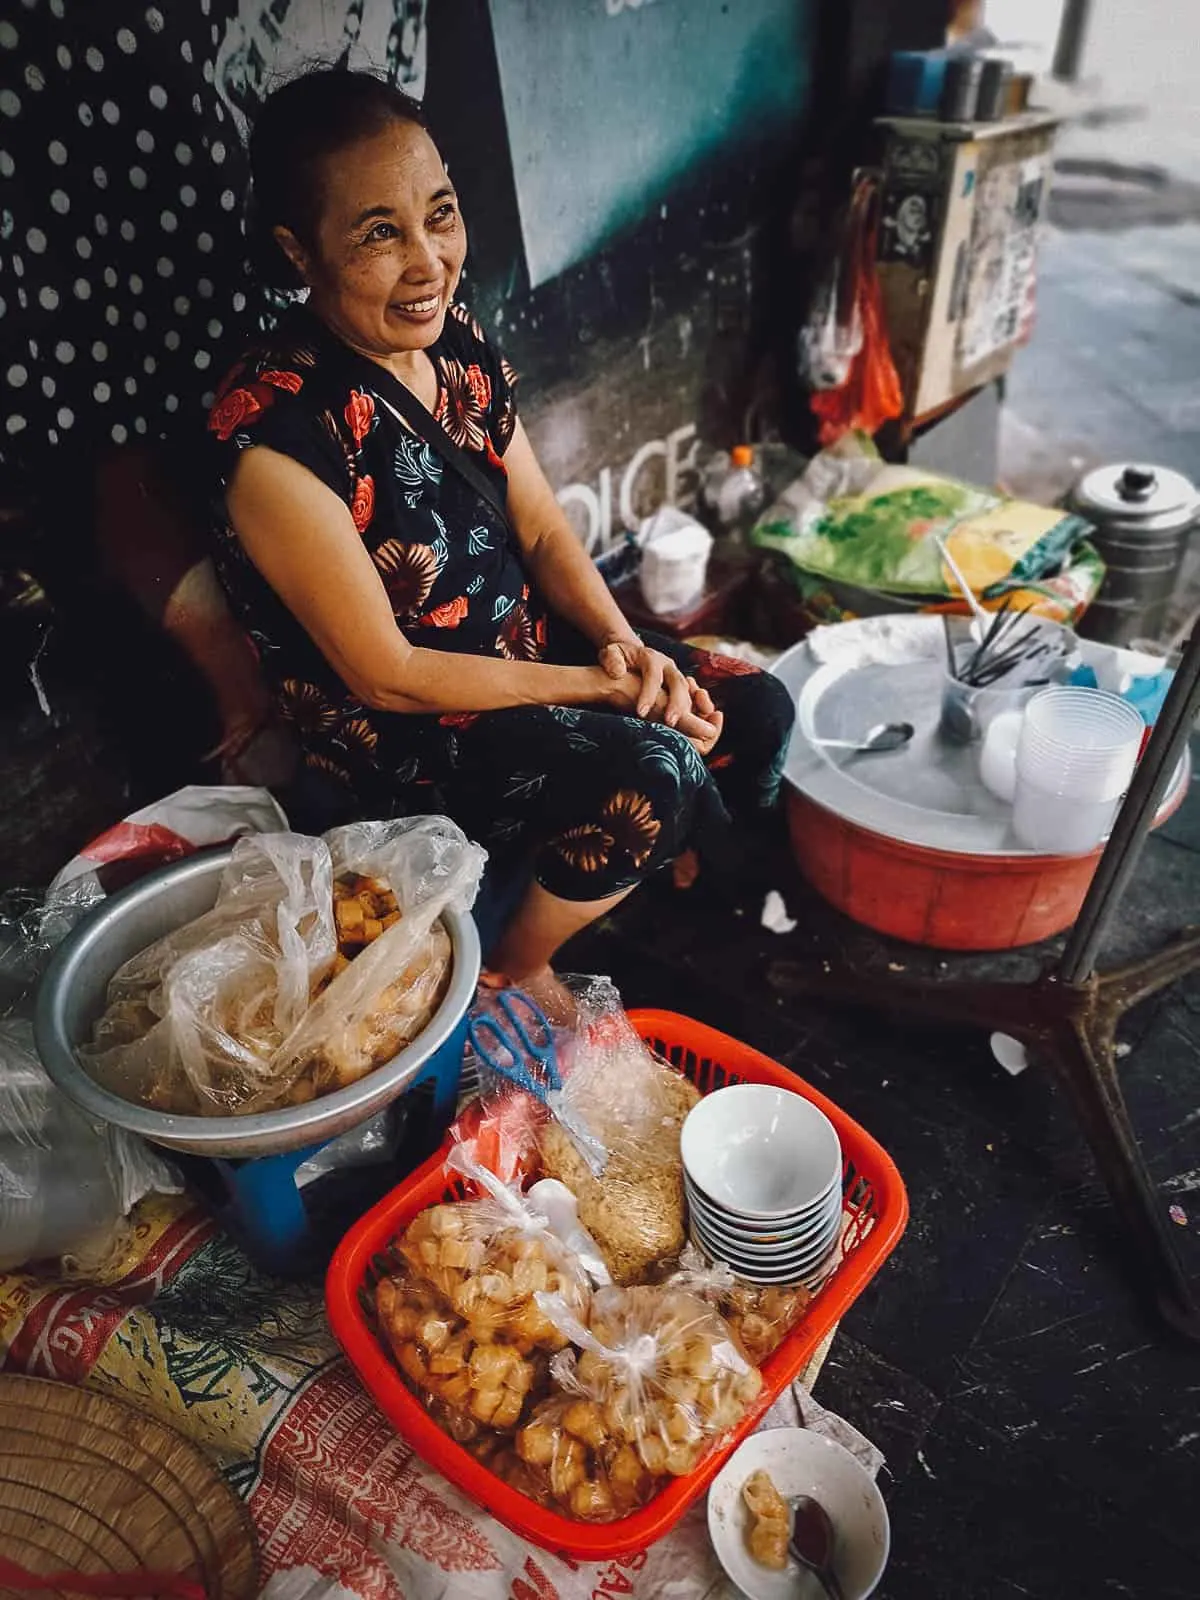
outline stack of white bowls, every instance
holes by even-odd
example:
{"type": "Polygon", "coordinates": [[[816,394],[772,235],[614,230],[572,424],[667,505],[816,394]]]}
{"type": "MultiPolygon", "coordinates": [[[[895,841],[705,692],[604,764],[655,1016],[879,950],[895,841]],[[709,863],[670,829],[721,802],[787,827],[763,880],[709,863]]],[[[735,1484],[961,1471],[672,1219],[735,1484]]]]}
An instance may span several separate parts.
{"type": "Polygon", "coordinates": [[[816,1286],[830,1271],[841,1230],[843,1159],[837,1133],[827,1117],[803,1096],[769,1085],[737,1084],[709,1093],[692,1109],[682,1129],[681,1150],[691,1238],[708,1258],[728,1264],[738,1277],[757,1284],[816,1286]]]}

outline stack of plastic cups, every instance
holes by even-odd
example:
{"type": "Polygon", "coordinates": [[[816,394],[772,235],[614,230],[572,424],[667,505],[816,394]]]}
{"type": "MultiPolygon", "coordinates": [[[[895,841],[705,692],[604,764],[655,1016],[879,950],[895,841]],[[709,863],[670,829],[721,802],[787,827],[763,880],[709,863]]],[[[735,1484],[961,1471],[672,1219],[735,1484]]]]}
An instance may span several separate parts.
{"type": "Polygon", "coordinates": [[[1088,854],[1106,838],[1131,779],[1141,747],[1145,724],[1139,712],[1117,695],[1093,689],[1051,687],[1036,695],[1026,708],[1017,749],[1013,825],[1018,838],[1028,847],[1051,855],[1088,854]]]}

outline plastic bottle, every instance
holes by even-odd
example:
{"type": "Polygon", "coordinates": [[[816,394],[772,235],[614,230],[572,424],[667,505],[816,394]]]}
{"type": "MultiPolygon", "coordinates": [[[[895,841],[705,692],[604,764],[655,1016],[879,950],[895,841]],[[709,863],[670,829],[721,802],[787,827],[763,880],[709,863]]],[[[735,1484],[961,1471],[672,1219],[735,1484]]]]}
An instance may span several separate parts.
{"type": "Polygon", "coordinates": [[[705,470],[702,488],[702,498],[720,532],[739,542],[743,542],[765,505],[765,486],[754,466],[753,449],[747,445],[737,445],[728,456],[718,454],[705,470]]]}

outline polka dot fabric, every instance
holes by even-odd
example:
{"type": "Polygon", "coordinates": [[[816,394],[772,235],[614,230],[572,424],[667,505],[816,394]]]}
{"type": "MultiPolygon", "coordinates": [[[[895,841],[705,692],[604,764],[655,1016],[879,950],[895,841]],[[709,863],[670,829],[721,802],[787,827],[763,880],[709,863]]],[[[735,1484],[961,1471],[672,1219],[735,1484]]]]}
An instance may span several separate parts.
{"type": "Polygon", "coordinates": [[[0,460],[40,472],[65,445],[92,450],[182,429],[200,431],[214,371],[250,335],[255,304],[248,304],[240,215],[246,168],[237,131],[213,84],[215,54],[237,0],[186,0],[175,6],[95,5],[83,0],[10,0],[0,27],[0,362],[7,388],[0,460]]]}

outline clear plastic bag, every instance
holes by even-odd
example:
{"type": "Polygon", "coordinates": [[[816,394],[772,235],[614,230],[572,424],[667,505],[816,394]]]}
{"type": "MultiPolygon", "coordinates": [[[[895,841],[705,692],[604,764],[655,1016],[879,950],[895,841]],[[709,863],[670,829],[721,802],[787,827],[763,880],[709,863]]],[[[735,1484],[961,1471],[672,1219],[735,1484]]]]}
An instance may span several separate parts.
{"type": "Polygon", "coordinates": [[[863,329],[857,296],[848,295],[844,281],[845,270],[840,262],[835,263],[816,297],[808,321],[801,327],[798,338],[799,371],[801,379],[809,389],[815,391],[838,388],[847,381],[852,365],[862,348],[863,329]]]}
{"type": "Polygon", "coordinates": [[[480,1191],[478,1198],[428,1208],[409,1225],[397,1246],[414,1271],[429,1280],[467,1323],[475,1340],[498,1336],[516,1345],[557,1351],[565,1347],[567,1339],[543,1313],[535,1296],[547,1292],[560,1296],[577,1316],[585,1311],[591,1290],[583,1267],[552,1230],[544,1212],[533,1205],[515,1188],[505,1185],[456,1148],[446,1163],[480,1191]]]}
{"type": "Polygon", "coordinates": [[[727,1264],[709,1261],[689,1242],[680,1257],[678,1267],[667,1281],[672,1286],[693,1294],[711,1304],[724,1318],[740,1347],[757,1367],[779,1346],[807,1309],[812,1299],[811,1293],[802,1285],[787,1287],[773,1285],[759,1286],[738,1281],[727,1264]]]}
{"type": "Polygon", "coordinates": [[[0,894],[0,1017],[31,1010],[36,986],[58,944],[91,907],[105,896],[95,878],[73,882],[52,898],[44,898],[40,890],[15,887],[0,894]]]}
{"type": "Polygon", "coordinates": [[[390,1252],[392,1270],[376,1285],[375,1310],[382,1332],[402,1373],[452,1436],[465,1443],[483,1430],[513,1431],[530,1395],[546,1386],[549,1354],[565,1349],[569,1338],[542,1308],[536,1296],[546,1294],[577,1316],[586,1316],[591,1289],[583,1266],[551,1229],[546,1215],[460,1150],[453,1151],[447,1164],[480,1191],[477,1198],[431,1206],[413,1219],[390,1252]]]}
{"type": "Polygon", "coordinates": [[[533,1096],[510,1085],[504,1089],[477,1095],[463,1106],[450,1130],[451,1138],[503,1182],[520,1184],[533,1175],[537,1167],[537,1132],[545,1117],[545,1107],[533,1096]]]}
{"type": "Polygon", "coordinates": [[[475,1327],[453,1310],[433,1284],[412,1271],[399,1270],[377,1285],[375,1307],[380,1328],[404,1377],[446,1432],[460,1443],[469,1443],[485,1433],[511,1432],[517,1426],[531,1392],[546,1380],[547,1358],[532,1348],[525,1352],[493,1335],[475,1337],[475,1327]]]}
{"type": "Polygon", "coordinates": [[[110,983],[107,1009],[80,1059],[95,1078],[120,1095],[167,1111],[220,1115],[255,1112],[304,1101],[349,1083],[386,1061],[424,1028],[443,994],[451,963],[450,940],[436,919],[447,906],[469,907],[487,856],[447,819],[432,817],[350,825],[319,839],[296,834],[256,834],[237,843],[212,911],[170,934],[125,963],[110,983]],[[350,873],[389,887],[403,913],[335,977],[338,942],[334,911],[334,884],[350,873]]]}
{"type": "Polygon", "coordinates": [[[6,1015],[29,1002],[32,991],[57,945],[93,905],[152,869],[210,846],[228,842],[249,832],[276,832],[287,827],[287,818],[270,793],[262,788],[235,786],[187,786],[127,816],[87,844],[56,875],[43,897],[41,890],[13,888],[0,895],[0,1015],[6,1015]]]}
{"type": "Polygon", "coordinates": [[[540,1296],[544,1311],[569,1336],[577,1352],[565,1352],[551,1362],[551,1375],[559,1392],[538,1406],[515,1438],[520,1459],[542,1475],[552,1498],[580,1520],[607,1522],[648,1501],[665,1478],[692,1473],[712,1443],[737,1424],[761,1391],[761,1374],[742,1356],[722,1318],[702,1299],[668,1286],[598,1289],[592,1300],[586,1327],[553,1295],[540,1296]]]}
{"type": "Polygon", "coordinates": [[[637,1283],[678,1256],[686,1239],[680,1139],[682,1124],[700,1094],[686,1079],[652,1055],[636,1034],[625,1015],[618,992],[608,979],[569,980],[576,1002],[579,1020],[559,1048],[565,1082],[561,1097],[563,1118],[548,1120],[538,1132],[543,1173],[562,1181],[578,1199],[579,1219],[598,1244],[616,1284],[637,1283]],[[582,1141],[574,1130],[584,1128],[591,1137],[582,1141]]]}
{"type": "Polygon", "coordinates": [[[37,1056],[30,1024],[22,1020],[0,1021],[0,1272],[33,1260],[66,1257],[68,1265],[82,1272],[99,1268],[124,1245],[127,1230],[123,1219],[137,1200],[150,1191],[177,1193],[182,1187],[167,1164],[136,1136],[114,1127],[93,1125],[72,1105],[47,1076],[37,1056]]]}
{"type": "Polygon", "coordinates": [[[80,1049],[80,1059],[95,1079],[125,1098],[173,1112],[227,1115],[283,1100],[300,1072],[281,1075],[277,1055],[308,1009],[314,989],[331,968],[336,954],[330,851],[324,841],[295,834],[262,834],[240,839],[224,872],[214,909],[159,940],[127,961],[109,982],[108,1007],[95,1028],[92,1046],[80,1049]]]}
{"type": "MultiPolygon", "coordinates": [[[[488,855],[443,817],[419,817],[350,824],[326,834],[335,882],[353,874],[389,886],[402,914],[331,980],[275,1057],[272,1067],[278,1080],[288,1084],[291,1099],[308,1098],[348,1085],[393,1057],[424,1029],[446,990],[452,963],[450,939],[439,919],[445,909],[468,910],[473,903],[488,855]]],[[[266,1109],[267,1097],[261,1097],[252,1109],[266,1109]]]]}

